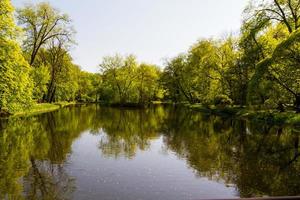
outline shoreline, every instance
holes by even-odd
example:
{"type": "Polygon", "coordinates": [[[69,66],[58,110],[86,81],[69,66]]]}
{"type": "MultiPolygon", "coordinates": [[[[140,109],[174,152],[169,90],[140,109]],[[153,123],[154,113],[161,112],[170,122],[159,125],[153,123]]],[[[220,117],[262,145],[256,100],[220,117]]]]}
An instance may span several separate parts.
{"type": "Polygon", "coordinates": [[[248,120],[254,122],[267,124],[272,125],[285,125],[300,126],[300,114],[295,112],[296,111],[292,111],[278,112],[280,111],[274,109],[262,110],[255,110],[244,107],[235,106],[227,107],[219,108],[221,107],[205,107],[201,105],[194,104],[194,105],[189,104],[185,105],[185,106],[194,111],[199,112],[206,114],[219,116],[227,118],[231,118],[243,120],[248,120]]]}
{"type": "Polygon", "coordinates": [[[181,106],[196,112],[203,114],[212,115],[240,120],[245,120],[272,125],[285,125],[300,126],[300,115],[293,111],[280,112],[277,110],[272,109],[264,110],[256,110],[250,109],[246,107],[234,106],[222,107],[208,106],[204,106],[200,104],[179,103],[165,102],[154,102],[142,105],[137,103],[131,103],[122,105],[120,104],[110,104],[98,102],[98,103],[67,102],[66,102],[59,102],[55,103],[38,103],[34,105],[30,109],[8,115],[9,116],[0,117],[2,119],[13,117],[31,116],[55,111],[69,106],[88,104],[99,104],[97,105],[125,109],[142,109],[146,108],[150,106],[162,106],[166,105],[181,106]]]}
{"type": "Polygon", "coordinates": [[[65,107],[76,105],[80,104],[81,103],[71,102],[57,102],[55,103],[38,103],[34,104],[31,108],[26,110],[10,114],[9,115],[4,117],[0,117],[0,119],[2,119],[14,117],[19,117],[36,115],[46,113],[55,111],[65,107]]]}

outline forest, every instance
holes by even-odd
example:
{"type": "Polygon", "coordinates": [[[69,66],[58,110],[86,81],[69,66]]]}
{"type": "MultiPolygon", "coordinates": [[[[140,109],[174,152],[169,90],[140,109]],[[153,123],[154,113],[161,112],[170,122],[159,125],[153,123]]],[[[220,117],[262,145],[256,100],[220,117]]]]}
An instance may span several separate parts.
{"type": "Polygon", "coordinates": [[[156,102],[183,103],[222,106],[236,106],[263,109],[276,109],[280,111],[291,110],[300,113],[300,0],[288,0],[250,1],[241,16],[242,24],[238,34],[229,33],[226,37],[201,39],[195,42],[186,52],[168,60],[162,66],[141,62],[133,55],[123,55],[117,54],[99,59],[99,68],[98,73],[91,73],[84,71],[74,63],[70,51],[76,44],[75,37],[76,31],[69,16],[45,2],[33,4],[28,4],[20,8],[14,8],[10,0],[0,0],[0,113],[13,113],[29,109],[36,104],[63,102],[93,102],[123,105],[131,104],[144,105],[156,102]]]}

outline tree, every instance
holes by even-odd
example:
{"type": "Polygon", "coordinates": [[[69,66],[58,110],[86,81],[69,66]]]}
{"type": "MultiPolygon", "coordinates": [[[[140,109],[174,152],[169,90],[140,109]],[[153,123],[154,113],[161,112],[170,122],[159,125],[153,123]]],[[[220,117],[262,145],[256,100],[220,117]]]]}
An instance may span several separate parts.
{"type": "Polygon", "coordinates": [[[24,50],[24,54],[28,57],[28,61],[33,68],[34,68],[31,75],[34,81],[35,89],[34,94],[34,98],[38,100],[43,100],[51,103],[57,99],[66,100],[74,99],[77,88],[75,83],[70,73],[71,65],[71,59],[68,53],[68,49],[73,42],[72,37],[74,33],[73,29],[71,25],[71,21],[67,15],[54,8],[48,3],[43,2],[34,5],[29,4],[22,8],[17,10],[17,15],[18,23],[21,25],[25,32],[25,38],[23,44],[24,50]],[[62,83],[59,86],[58,82],[62,83]]]}
{"type": "Polygon", "coordinates": [[[79,89],[79,84],[81,83],[77,80],[80,78],[80,68],[72,63],[71,57],[67,56],[66,57],[63,63],[63,67],[62,67],[60,72],[57,74],[57,78],[55,78],[55,82],[54,85],[56,85],[53,101],[75,101],[76,99],[76,95],[79,89]]]}
{"type": "Polygon", "coordinates": [[[190,103],[210,103],[213,99],[221,90],[220,83],[220,72],[218,64],[217,45],[215,41],[211,40],[201,40],[192,46],[187,54],[182,54],[174,58],[168,62],[163,74],[164,80],[166,80],[165,86],[168,87],[169,93],[175,93],[171,96],[176,99],[186,99],[190,103]],[[181,96],[180,98],[177,96],[181,96]]]}
{"type": "Polygon", "coordinates": [[[160,77],[160,71],[158,67],[154,65],[150,65],[143,63],[138,67],[137,72],[138,81],[137,85],[139,94],[139,103],[143,104],[148,103],[152,100],[156,99],[157,98],[162,98],[162,92],[158,82],[160,77]]]}
{"type": "Polygon", "coordinates": [[[187,99],[188,101],[192,101],[187,93],[185,88],[183,84],[184,83],[184,79],[182,71],[186,63],[186,55],[182,54],[168,61],[165,67],[160,80],[163,87],[166,91],[165,98],[171,99],[172,101],[176,103],[187,99]]]}
{"type": "Polygon", "coordinates": [[[69,100],[75,98],[75,94],[77,90],[77,74],[76,69],[73,74],[71,69],[76,68],[72,62],[72,58],[68,52],[69,40],[62,38],[54,38],[45,46],[46,48],[41,49],[37,56],[34,69],[42,71],[42,67],[46,67],[49,75],[44,73],[45,77],[40,77],[40,80],[36,79],[37,82],[35,84],[40,88],[44,88],[45,86],[44,84],[46,80],[40,81],[44,79],[48,78],[46,85],[46,90],[40,98],[49,103],[53,102],[59,99],[62,100],[69,100]],[[60,97],[56,99],[57,90],[60,90],[60,97]]]}
{"type": "Polygon", "coordinates": [[[0,3],[0,77],[0,112],[14,112],[25,108],[29,106],[31,102],[32,88],[32,82],[29,76],[30,69],[28,64],[23,57],[19,45],[16,41],[17,34],[18,30],[14,22],[13,13],[13,8],[9,0],[2,0],[0,3]]]}
{"type": "Polygon", "coordinates": [[[70,24],[71,20],[69,18],[67,14],[61,14],[58,10],[54,8],[48,3],[43,2],[35,5],[29,4],[23,8],[17,10],[18,15],[17,16],[18,22],[23,28],[26,34],[26,38],[24,42],[24,47],[25,51],[30,55],[28,60],[30,65],[33,65],[36,57],[40,49],[48,42],[56,38],[64,38],[64,40],[70,40],[74,32],[70,24]]]}
{"type": "Polygon", "coordinates": [[[299,25],[300,14],[299,9],[300,11],[300,1],[298,0],[267,0],[262,2],[258,1],[259,2],[252,1],[251,3],[246,10],[246,13],[248,13],[248,18],[260,19],[259,20],[259,21],[263,21],[267,22],[267,21],[279,23],[284,24],[290,33],[291,33],[299,28],[300,24],[299,25]]]}
{"type": "Polygon", "coordinates": [[[219,78],[219,84],[220,90],[219,88],[220,94],[218,95],[223,95],[229,99],[236,100],[237,103],[238,101],[237,95],[238,97],[237,85],[238,75],[237,70],[238,70],[236,66],[239,55],[237,38],[235,38],[231,36],[229,36],[219,42],[218,42],[216,50],[216,66],[215,68],[217,76],[215,77],[219,78]]]}
{"type": "Polygon", "coordinates": [[[79,88],[76,95],[76,100],[82,102],[97,102],[99,97],[101,80],[101,75],[92,73],[81,71],[80,70],[78,80],[78,84],[79,88]]]}
{"type": "MultiPolygon", "coordinates": [[[[248,93],[248,99],[251,99],[251,97],[254,92],[255,88],[259,87],[268,80],[278,85],[285,94],[280,96],[287,97],[286,102],[289,103],[289,96],[294,97],[294,105],[297,111],[300,112],[300,95],[298,90],[299,86],[298,79],[299,75],[298,71],[299,65],[299,42],[298,38],[300,1],[292,0],[281,1],[275,0],[264,2],[258,5],[251,5],[246,12],[255,18],[252,19],[245,22],[249,24],[254,21],[261,21],[261,26],[251,26],[247,28],[252,32],[255,32],[256,35],[263,34],[263,36],[259,36],[265,40],[263,41],[268,41],[269,39],[264,38],[268,34],[268,29],[272,31],[272,27],[276,27],[281,31],[276,31],[281,35],[276,34],[268,38],[274,38],[277,40],[271,45],[261,43],[259,52],[260,51],[261,56],[258,63],[256,63],[256,69],[249,85],[251,89],[248,93]],[[264,47],[271,47],[271,48],[267,49],[264,47]],[[286,28],[287,33],[284,32],[286,28]]],[[[282,98],[277,100],[280,105],[281,104],[282,98]]]]}
{"type": "Polygon", "coordinates": [[[300,85],[299,81],[300,71],[299,72],[300,54],[299,52],[300,48],[300,31],[297,31],[292,34],[285,40],[278,45],[271,56],[265,59],[259,63],[257,67],[256,72],[251,81],[251,86],[252,90],[259,84],[263,77],[267,73],[270,77],[270,79],[280,86],[285,91],[290,95],[294,98],[294,105],[297,112],[300,112],[300,90],[299,92],[300,85]]]}
{"type": "Polygon", "coordinates": [[[216,96],[216,95],[221,93],[221,88],[220,83],[221,79],[220,76],[218,62],[218,53],[217,55],[218,43],[211,39],[205,39],[199,41],[191,47],[188,56],[187,72],[191,72],[193,74],[190,79],[191,79],[190,88],[192,89],[194,97],[198,102],[210,104],[216,96]]]}
{"type": "Polygon", "coordinates": [[[41,65],[43,66],[41,66],[37,68],[33,68],[31,72],[31,76],[34,83],[33,95],[33,99],[37,100],[41,100],[43,96],[47,91],[47,85],[50,79],[50,75],[49,70],[47,66],[41,65]]]}
{"type": "Polygon", "coordinates": [[[136,102],[137,100],[136,84],[137,80],[137,74],[136,72],[138,65],[135,57],[131,55],[124,58],[119,55],[104,57],[102,62],[100,65],[100,69],[102,73],[104,85],[105,83],[107,88],[111,88],[113,93],[112,97],[114,101],[123,105],[124,104],[130,102],[136,102]]]}

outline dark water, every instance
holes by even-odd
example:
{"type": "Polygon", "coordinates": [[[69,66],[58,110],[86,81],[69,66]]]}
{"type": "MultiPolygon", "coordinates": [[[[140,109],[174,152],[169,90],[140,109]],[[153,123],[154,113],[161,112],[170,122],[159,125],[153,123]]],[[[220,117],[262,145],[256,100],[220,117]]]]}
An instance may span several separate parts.
{"type": "Polygon", "coordinates": [[[206,116],[179,108],[161,107],[142,110],[129,110],[97,107],[96,105],[67,108],[54,112],[31,117],[2,120],[0,124],[0,199],[126,199],[130,200],[141,199],[150,200],[223,198],[238,197],[296,195],[300,194],[299,128],[285,127],[273,127],[245,122],[206,116]]]}

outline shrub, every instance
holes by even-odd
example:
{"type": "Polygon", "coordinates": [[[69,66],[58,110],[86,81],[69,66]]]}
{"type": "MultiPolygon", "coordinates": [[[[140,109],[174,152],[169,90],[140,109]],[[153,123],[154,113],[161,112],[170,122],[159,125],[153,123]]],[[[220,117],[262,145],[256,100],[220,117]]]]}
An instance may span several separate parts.
{"type": "Polygon", "coordinates": [[[231,98],[230,98],[226,95],[217,95],[214,99],[214,105],[217,106],[223,106],[221,107],[225,106],[228,106],[233,104],[233,102],[231,98]]]}

